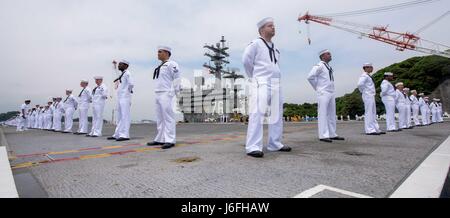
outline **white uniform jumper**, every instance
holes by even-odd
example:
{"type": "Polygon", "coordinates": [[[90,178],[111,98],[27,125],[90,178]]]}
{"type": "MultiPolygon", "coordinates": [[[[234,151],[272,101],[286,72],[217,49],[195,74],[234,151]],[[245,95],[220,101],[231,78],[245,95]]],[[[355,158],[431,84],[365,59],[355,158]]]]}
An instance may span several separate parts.
{"type": "Polygon", "coordinates": [[[333,138],[338,136],[336,133],[336,111],[335,90],[334,81],[333,70],[326,62],[322,61],[312,68],[308,76],[308,80],[309,82],[317,93],[318,103],[318,115],[319,137],[321,139],[333,138]]]}
{"type": "Polygon", "coordinates": [[[442,103],[439,102],[438,105],[438,120],[436,121],[441,122],[445,121],[443,119],[443,114],[442,103]]]}
{"type": "Polygon", "coordinates": [[[62,121],[63,105],[61,102],[56,102],[54,109],[53,130],[58,131],[62,131],[62,121]]]}
{"type": "Polygon", "coordinates": [[[64,132],[72,132],[73,120],[73,115],[78,106],[78,104],[73,95],[72,94],[68,96],[67,97],[64,101],[65,120],[65,128],[64,132]]]}
{"type": "Polygon", "coordinates": [[[381,91],[380,95],[382,99],[383,104],[385,105],[386,115],[386,119],[387,131],[392,131],[397,130],[397,128],[395,118],[396,95],[396,92],[394,86],[387,80],[383,80],[382,84],[381,85],[381,91]]]}
{"type": "Polygon", "coordinates": [[[83,89],[78,96],[79,100],[78,105],[79,105],[78,110],[79,108],[79,128],[77,132],[80,133],[87,134],[89,130],[88,115],[89,108],[90,104],[92,101],[92,95],[90,89],[87,87],[83,88],[83,89]]]}
{"type": "Polygon", "coordinates": [[[397,89],[396,92],[396,106],[399,113],[399,118],[398,116],[399,122],[399,127],[400,129],[404,129],[407,128],[407,113],[406,100],[407,96],[401,91],[397,89]]]}
{"type": "Polygon", "coordinates": [[[176,144],[176,130],[175,109],[176,93],[180,93],[180,87],[179,83],[180,73],[178,63],[169,60],[164,62],[159,66],[155,69],[153,79],[155,80],[156,84],[155,92],[156,96],[156,108],[157,130],[157,134],[154,140],[154,142],[176,144]]]}
{"type": "Polygon", "coordinates": [[[256,151],[263,151],[263,125],[267,114],[268,116],[269,138],[267,148],[270,151],[278,151],[285,146],[281,143],[283,131],[283,99],[280,84],[281,72],[279,67],[280,53],[273,43],[267,42],[261,38],[252,41],[252,43],[245,49],[242,60],[246,73],[251,81],[249,117],[249,121],[246,144],[246,152],[249,153],[256,151]]]}
{"type": "Polygon", "coordinates": [[[119,84],[117,91],[117,97],[118,99],[116,109],[116,115],[117,125],[113,137],[117,139],[122,138],[126,138],[126,139],[130,138],[129,131],[131,123],[131,115],[130,117],[131,109],[131,102],[133,89],[134,85],[129,71],[125,70],[117,80],[119,84]]]}
{"type": "Polygon", "coordinates": [[[363,102],[364,100],[365,112],[365,119],[364,117],[365,125],[365,132],[368,134],[380,132],[379,124],[378,124],[377,120],[375,96],[376,94],[375,84],[373,78],[369,75],[367,73],[363,73],[360,78],[358,82],[358,88],[362,94],[363,102]]]}
{"type": "Polygon", "coordinates": [[[23,103],[20,108],[20,112],[19,116],[17,120],[18,120],[17,127],[17,131],[24,131],[26,128],[26,126],[27,112],[29,108],[27,104],[23,103]],[[25,113],[22,112],[24,111],[25,113]]]}
{"type": "Polygon", "coordinates": [[[419,100],[419,105],[421,116],[422,125],[426,125],[430,124],[428,123],[427,114],[427,109],[428,105],[427,104],[423,98],[424,97],[420,97],[419,100]]]}
{"type": "Polygon", "coordinates": [[[439,111],[438,110],[438,106],[437,102],[432,102],[430,106],[431,108],[432,119],[432,123],[437,123],[438,121],[438,115],[439,111]]]}
{"type": "Polygon", "coordinates": [[[45,124],[43,125],[45,125],[44,129],[47,130],[51,130],[52,126],[53,112],[53,106],[50,106],[45,112],[45,122],[44,120],[45,124]]]}
{"type": "Polygon", "coordinates": [[[99,87],[98,85],[93,91],[92,94],[93,104],[92,102],[93,114],[92,128],[90,134],[88,135],[95,136],[102,136],[103,120],[103,116],[106,99],[108,98],[108,90],[106,85],[102,83],[99,87]]]}

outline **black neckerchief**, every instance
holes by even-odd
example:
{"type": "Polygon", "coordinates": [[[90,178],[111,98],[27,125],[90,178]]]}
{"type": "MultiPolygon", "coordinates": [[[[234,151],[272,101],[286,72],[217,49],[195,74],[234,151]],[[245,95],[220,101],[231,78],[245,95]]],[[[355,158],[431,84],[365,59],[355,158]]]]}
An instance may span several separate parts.
{"type": "Polygon", "coordinates": [[[78,97],[81,97],[82,94],[86,88],[83,88],[83,89],[80,93],[78,97]]]}
{"type": "Polygon", "coordinates": [[[333,69],[325,62],[323,62],[325,67],[328,69],[330,78],[330,81],[334,81],[333,73],[333,69]]]}
{"type": "Polygon", "coordinates": [[[122,83],[122,80],[121,80],[125,72],[126,71],[123,71],[120,77],[115,80],[114,79],[114,83],[118,81],[121,83],[122,83]]]}
{"type": "Polygon", "coordinates": [[[68,100],[70,96],[69,94],[66,99],[65,98],[64,102],[65,104],[67,100],[68,100]]]}
{"type": "Polygon", "coordinates": [[[169,61],[165,61],[161,63],[154,71],[153,80],[157,79],[159,78],[160,70],[160,69],[164,64],[168,62],[169,61]]]}
{"type": "Polygon", "coordinates": [[[375,84],[375,82],[373,78],[369,73],[368,75],[371,79],[374,84],[375,84]]]}
{"type": "Polygon", "coordinates": [[[93,89],[93,94],[91,95],[95,95],[96,90],[101,86],[97,86],[97,87],[93,89]]]}
{"type": "Polygon", "coordinates": [[[260,39],[262,40],[267,47],[269,51],[271,62],[275,62],[276,65],[277,63],[277,61],[274,48],[274,43],[272,43],[272,47],[270,47],[268,43],[267,44],[266,40],[261,37],[260,39]]]}

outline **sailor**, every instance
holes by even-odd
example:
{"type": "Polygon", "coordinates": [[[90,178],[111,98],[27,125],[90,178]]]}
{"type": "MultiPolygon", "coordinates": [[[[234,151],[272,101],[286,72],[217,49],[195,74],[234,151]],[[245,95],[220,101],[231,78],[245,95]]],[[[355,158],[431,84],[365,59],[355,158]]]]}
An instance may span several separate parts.
{"type": "Polygon", "coordinates": [[[410,98],[411,102],[412,112],[412,117],[415,126],[421,126],[421,124],[419,118],[420,105],[419,101],[417,97],[417,91],[412,89],[410,98]]]}
{"type": "Polygon", "coordinates": [[[245,49],[242,59],[246,73],[250,79],[251,87],[249,115],[249,120],[246,143],[246,154],[252,157],[261,158],[264,156],[263,149],[263,125],[266,117],[268,121],[269,131],[269,138],[267,148],[270,151],[290,152],[291,148],[282,144],[283,124],[282,115],[283,117],[283,100],[280,86],[281,72],[279,67],[280,57],[280,52],[272,41],[272,39],[275,35],[275,27],[273,18],[268,17],[260,21],[257,25],[260,37],[252,41],[245,49]]]}
{"type": "Polygon", "coordinates": [[[399,124],[399,129],[406,129],[407,127],[407,117],[406,98],[407,98],[403,91],[404,87],[404,85],[402,82],[398,82],[395,86],[396,86],[396,107],[399,113],[399,118],[398,116],[399,124]]]}
{"type": "Polygon", "coordinates": [[[438,99],[434,98],[432,104],[431,102],[430,106],[432,117],[432,122],[433,124],[438,122],[438,115],[439,111],[438,106],[438,99]]]}
{"type": "Polygon", "coordinates": [[[333,59],[330,50],[324,50],[318,53],[321,61],[312,69],[308,76],[308,80],[309,82],[317,93],[318,103],[318,127],[319,137],[320,141],[331,143],[333,139],[334,140],[346,140],[342,137],[339,137],[336,133],[336,109],[334,77],[334,72],[332,68],[328,63],[333,59]]]}
{"type": "Polygon", "coordinates": [[[427,113],[427,105],[424,99],[424,93],[420,93],[418,94],[419,98],[418,103],[419,101],[419,106],[421,117],[421,125],[424,126],[428,125],[427,118],[426,119],[427,113]]]}
{"type": "Polygon", "coordinates": [[[381,84],[381,91],[380,95],[382,99],[382,101],[385,107],[386,114],[386,118],[387,132],[395,132],[399,131],[397,128],[395,118],[396,95],[396,92],[394,87],[391,82],[394,78],[394,74],[391,72],[385,72],[384,75],[384,79],[381,84]]]}
{"type": "Polygon", "coordinates": [[[146,144],[149,146],[162,145],[162,149],[169,149],[175,146],[176,140],[175,104],[176,96],[179,96],[180,90],[180,72],[178,64],[170,58],[172,54],[172,49],[167,46],[158,46],[158,58],[162,63],[154,70],[153,79],[156,83],[155,89],[156,103],[157,134],[153,142],[146,144]]]}
{"type": "Polygon", "coordinates": [[[39,125],[38,118],[40,110],[40,105],[36,105],[35,107],[34,116],[34,120],[33,129],[38,129],[39,125]]]}
{"type": "Polygon", "coordinates": [[[51,130],[52,126],[53,114],[53,109],[52,107],[53,103],[52,101],[48,101],[47,106],[45,111],[45,115],[44,128],[46,130],[51,130]]]}
{"type": "Polygon", "coordinates": [[[427,95],[424,99],[426,103],[426,114],[427,114],[426,116],[428,125],[431,125],[432,124],[431,119],[432,114],[431,107],[431,103],[428,96],[427,95]]]}
{"type": "Polygon", "coordinates": [[[37,108],[32,108],[31,111],[29,118],[29,127],[30,129],[34,129],[35,128],[36,112],[37,114],[36,109],[37,108]]]}
{"type": "Polygon", "coordinates": [[[407,129],[411,129],[413,128],[411,124],[412,113],[412,109],[411,100],[409,95],[410,89],[406,87],[403,90],[405,97],[405,103],[406,117],[406,123],[407,129]]]}
{"type": "Polygon", "coordinates": [[[45,112],[45,108],[44,106],[40,106],[38,117],[38,129],[40,129],[40,130],[44,129],[44,124],[45,112]]]}
{"type": "Polygon", "coordinates": [[[103,77],[101,76],[95,76],[94,78],[97,86],[93,89],[92,94],[93,103],[92,101],[93,114],[92,127],[91,132],[86,136],[91,137],[98,137],[102,136],[103,122],[103,115],[104,111],[105,103],[108,97],[108,90],[107,86],[103,83],[103,77]]]}
{"type": "Polygon", "coordinates": [[[114,82],[119,84],[117,90],[117,97],[116,116],[117,124],[114,135],[107,140],[125,141],[130,140],[130,136],[129,131],[131,123],[131,115],[130,117],[131,109],[131,101],[133,92],[134,84],[131,77],[131,74],[128,69],[129,67],[129,61],[124,60],[119,63],[118,68],[121,72],[121,75],[114,82]]]}
{"type": "Polygon", "coordinates": [[[438,109],[438,122],[441,123],[444,121],[443,118],[443,112],[442,103],[440,99],[437,99],[438,109]]]}
{"type": "Polygon", "coordinates": [[[65,121],[64,119],[65,128],[63,133],[72,133],[73,121],[73,115],[76,110],[77,110],[78,106],[78,104],[76,100],[72,94],[73,90],[68,89],[67,91],[66,89],[66,94],[67,96],[63,103],[64,103],[63,110],[64,108],[65,116],[65,121]]]}
{"type": "Polygon", "coordinates": [[[51,106],[52,114],[52,122],[51,129],[49,130],[54,131],[55,131],[54,128],[54,126],[56,122],[56,115],[55,117],[56,113],[55,106],[57,102],[57,98],[55,97],[52,98],[52,102],[53,102],[51,106]]]}
{"type": "Polygon", "coordinates": [[[91,91],[88,86],[89,83],[88,80],[81,80],[80,85],[81,88],[82,86],[82,91],[79,93],[78,98],[79,119],[79,126],[78,131],[73,134],[79,135],[83,135],[87,134],[89,130],[88,127],[88,113],[90,104],[92,101],[92,96],[91,91]]]}
{"type": "Polygon", "coordinates": [[[54,109],[53,118],[53,131],[57,132],[61,132],[62,130],[62,118],[63,108],[62,97],[58,97],[56,98],[55,99],[54,109]]]}
{"type": "Polygon", "coordinates": [[[381,131],[377,120],[375,96],[376,94],[375,84],[373,78],[370,76],[373,71],[373,66],[370,62],[363,65],[364,73],[360,77],[358,84],[358,88],[362,94],[362,98],[364,103],[365,111],[364,117],[365,127],[365,131],[367,135],[379,135],[386,133],[381,131]]]}
{"type": "Polygon", "coordinates": [[[28,130],[27,129],[26,124],[28,109],[29,111],[29,106],[31,102],[32,101],[28,99],[21,105],[20,109],[20,113],[18,117],[17,129],[15,130],[20,131],[28,130]]]}

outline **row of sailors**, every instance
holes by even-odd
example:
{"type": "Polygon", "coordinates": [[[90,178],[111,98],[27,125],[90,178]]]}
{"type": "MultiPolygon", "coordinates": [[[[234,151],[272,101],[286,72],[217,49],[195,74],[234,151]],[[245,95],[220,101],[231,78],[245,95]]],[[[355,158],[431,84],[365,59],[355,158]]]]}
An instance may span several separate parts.
{"type": "Polygon", "coordinates": [[[26,100],[20,109],[20,114],[17,121],[17,131],[21,131],[29,129],[36,129],[51,130],[57,132],[72,133],[73,123],[73,116],[76,110],[79,110],[79,128],[75,134],[80,135],[86,134],[88,136],[97,137],[102,136],[103,114],[105,103],[108,97],[108,89],[103,83],[103,77],[99,76],[94,77],[97,86],[91,91],[88,86],[89,82],[86,80],[82,80],[80,84],[82,90],[77,98],[72,94],[73,90],[66,90],[66,97],[63,102],[63,97],[56,97],[48,101],[47,105],[45,106],[36,105],[36,107],[30,109],[31,100],[26,100]],[[92,103],[93,115],[93,124],[90,130],[88,128],[88,111],[91,103],[92,103]],[[62,122],[63,114],[64,116],[64,127],[63,129],[62,122]]]}

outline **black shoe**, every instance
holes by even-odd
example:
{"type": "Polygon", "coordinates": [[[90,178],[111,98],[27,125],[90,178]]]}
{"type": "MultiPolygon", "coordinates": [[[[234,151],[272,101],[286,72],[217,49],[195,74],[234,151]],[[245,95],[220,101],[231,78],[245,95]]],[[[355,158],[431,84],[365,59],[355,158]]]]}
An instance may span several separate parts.
{"type": "Polygon", "coordinates": [[[292,148],[288,146],[284,146],[284,147],[277,151],[282,152],[291,152],[292,150],[292,148]]]}
{"type": "Polygon", "coordinates": [[[84,137],[92,137],[92,136],[88,134],[84,137]]]}
{"type": "Polygon", "coordinates": [[[78,132],[76,132],[72,134],[76,135],[80,135],[79,134],[78,132]]]}
{"type": "Polygon", "coordinates": [[[163,149],[169,149],[175,146],[175,144],[171,143],[167,143],[165,144],[160,148],[163,149]]]}
{"type": "Polygon", "coordinates": [[[382,134],[375,132],[373,133],[368,133],[365,135],[377,135],[377,136],[382,134]]]}
{"type": "Polygon", "coordinates": [[[61,132],[64,134],[68,134],[72,132],[70,132],[61,132]]]}
{"type": "Polygon", "coordinates": [[[385,135],[386,133],[387,132],[382,132],[384,131],[378,133],[381,135],[385,135]]]}
{"type": "Polygon", "coordinates": [[[327,138],[325,139],[320,139],[320,141],[330,143],[332,143],[332,140],[327,138]]]}
{"type": "Polygon", "coordinates": [[[155,146],[164,145],[164,143],[156,142],[150,142],[146,144],[148,145],[146,146],[155,146]]]}
{"type": "Polygon", "coordinates": [[[341,140],[342,141],[346,139],[342,137],[337,136],[339,137],[329,138],[332,140],[341,140]]]}
{"type": "Polygon", "coordinates": [[[108,137],[107,140],[118,140],[114,137],[108,137]]]}
{"type": "Polygon", "coordinates": [[[79,133],[76,135],[87,135],[87,133],[79,133]]]}
{"type": "Polygon", "coordinates": [[[100,136],[93,135],[89,136],[93,138],[98,138],[100,136]]]}
{"type": "Polygon", "coordinates": [[[256,158],[262,158],[264,157],[264,153],[261,151],[253,151],[253,152],[246,154],[249,156],[256,158]]]}
{"type": "Polygon", "coordinates": [[[128,141],[131,139],[127,138],[120,138],[118,139],[115,140],[119,142],[122,141],[128,141]]]}

